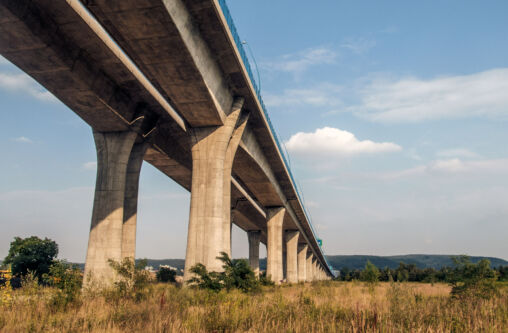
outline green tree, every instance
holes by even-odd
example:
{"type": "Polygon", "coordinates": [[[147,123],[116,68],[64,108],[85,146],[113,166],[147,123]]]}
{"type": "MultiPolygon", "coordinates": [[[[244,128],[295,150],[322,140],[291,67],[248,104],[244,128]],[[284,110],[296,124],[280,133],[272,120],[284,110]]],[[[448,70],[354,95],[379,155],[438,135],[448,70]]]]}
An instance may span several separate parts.
{"type": "Polygon", "coordinates": [[[162,282],[175,282],[176,272],[177,271],[168,267],[159,267],[159,269],[156,275],[157,281],[162,282]]]}
{"type": "Polygon", "coordinates": [[[43,274],[48,273],[51,265],[53,264],[58,252],[58,245],[53,241],[47,238],[43,240],[35,236],[24,238],[15,237],[14,241],[10,243],[10,248],[8,254],[4,260],[5,265],[10,263],[13,275],[20,276],[24,276],[29,272],[33,272],[36,277],[41,281],[43,274]]]}
{"type": "Polygon", "coordinates": [[[377,267],[369,261],[367,261],[365,268],[361,273],[360,278],[363,281],[371,283],[377,283],[379,279],[380,273],[377,267]]]}
{"type": "Polygon", "coordinates": [[[490,261],[486,259],[483,259],[476,264],[472,263],[469,257],[464,255],[457,257],[452,257],[455,267],[450,274],[448,278],[449,282],[452,287],[452,296],[462,298],[467,297],[471,297],[489,298],[493,296],[497,293],[497,289],[495,283],[497,279],[497,272],[490,268],[490,261]]]}

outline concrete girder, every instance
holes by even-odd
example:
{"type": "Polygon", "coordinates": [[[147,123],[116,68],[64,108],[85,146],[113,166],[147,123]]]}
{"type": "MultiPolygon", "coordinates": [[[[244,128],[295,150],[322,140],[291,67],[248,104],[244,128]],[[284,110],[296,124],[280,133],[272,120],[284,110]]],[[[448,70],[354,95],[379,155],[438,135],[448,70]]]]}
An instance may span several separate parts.
{"type": "Polygon", "coordinates": [[[115,1],[97,0],[87,7],[106,28],[117,42],[135,61],[151,80],[175,106],[179,113],[194,127],[220,125],[224,123],[234,96],[230,91],[222,73],[206,43],[202,40],[193,20],[184,4],[179,0],[164,0],[145,2],[126,1],[120,6],[115,1]]]}

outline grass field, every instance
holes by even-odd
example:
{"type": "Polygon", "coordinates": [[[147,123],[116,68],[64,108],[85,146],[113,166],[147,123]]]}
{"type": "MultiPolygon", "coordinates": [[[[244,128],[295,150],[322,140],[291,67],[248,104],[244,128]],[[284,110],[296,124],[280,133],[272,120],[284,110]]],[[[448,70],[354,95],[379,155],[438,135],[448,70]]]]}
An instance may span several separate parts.
{"type": "Polygon", "coordinates": [[[56,290],[51,288],[27,287],[2,296],[3,302],[0,306],[0,332],[259,332],[508,332],[508,287],[501,287],[501,294],[489,300],[476,299],[458,300],[449,297],[450,288],[446,284],[379,283],[374,287],[358,282],[329,282],[277,287],[265,287],[262,292],[254,295],[244,294],[237,291],[215,293],[163,284],[152,285],[141,300],[119,297],[113,293],[106,293],[84,296],[65,306],[55,300],[56,290]]]}

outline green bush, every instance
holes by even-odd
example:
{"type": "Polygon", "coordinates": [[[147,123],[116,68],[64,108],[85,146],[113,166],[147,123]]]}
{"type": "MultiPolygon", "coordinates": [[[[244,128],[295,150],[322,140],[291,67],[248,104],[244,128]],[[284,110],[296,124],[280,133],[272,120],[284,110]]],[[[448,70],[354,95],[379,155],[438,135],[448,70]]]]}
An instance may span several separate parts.
{"type": "Polygon", "coordinates": [[[162,282],[175,282],[176,272],[177,271],[168,267],[159,267],[159,269],[157,273],[156,274],[157,281],[162,282]]]}
{"type": "Polygon", "coordinates": [[[109,264],[115,271],[120,278],[114,283],[118,295],[122,297],[132,298],[136,300],[141,300],[146,296],[146,292],[149,286],[150,277],[149,272],[144,269],[147,262],[146,260],[140,260],[137,264],[133,258],[126,258],[119,262],[110,259],[109,264]]]}
{"type": "Polygon", "coordinates": [[[497,275],[496,271],[490,268],[490,260],[484,259],[476,264],[473,264],[468,256],[460,256],[452,258],[454,262],[455,267],[449,275],[448,279],[452,289],[451,293],[453,297],[458,298],[477,297],[486,299],[496,295],[498,291],[496,285],[497,275]]]}
{"type": "Polygon", "coordinates": [[[74,301],[79,297],[82,285],[82,281],[83,279],[82,274],[79,268],[70,264],[62,260],[53,262],[49,269],[49,273],[43,274],[43,280],[46,284],[57,288],[61,291],[58,295],[60,299],[54,300],[65,305],[74,301]]]}
{"type": "Polygon", "coordinates": [[[223,272],[208,272],[205,266],[199,263],[191,268],[191,272],[195,275],[189,281],[188,283],[196,285],[198,288],[211,290],[217,292],[223,289],[229,290],[234,289],[238,289],[244,292],[251,292],[259,290],[260,285],[253,272],[246,260],[241,259],[233,260],[224,252],[221,252],[221,255],[216,258],[223,262],[223,272]]]}

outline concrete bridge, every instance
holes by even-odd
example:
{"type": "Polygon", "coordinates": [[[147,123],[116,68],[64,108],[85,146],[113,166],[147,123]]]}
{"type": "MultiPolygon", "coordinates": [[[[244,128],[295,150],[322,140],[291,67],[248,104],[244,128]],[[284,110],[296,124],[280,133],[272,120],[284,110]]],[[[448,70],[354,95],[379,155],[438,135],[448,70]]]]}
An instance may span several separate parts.
{"type": "Polygon", "coordinates": [[[304,207],[297,188],[265,109],[240,40],[224,1],[212,0],[0,0],[0,53],[46,88],[91,126],[97,150],[97,177],[86,263],[85,276],[110,281],[115,277],[106,261],[135,256],[136,220],[139,177],[142,164],[145,160],[192,193],[191,199],[184,278],[190,278],[189,268],[199,262],[210,270],[221,271],[221,264],[216,258],[222,251],[231,255],[231,227],[233,222],[248,233],[250,265],[259,274],[259,243],[267,246],[267,273],[276,283],[330,279],[332,275],[304,207]]]}

